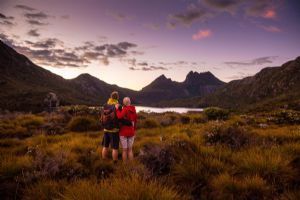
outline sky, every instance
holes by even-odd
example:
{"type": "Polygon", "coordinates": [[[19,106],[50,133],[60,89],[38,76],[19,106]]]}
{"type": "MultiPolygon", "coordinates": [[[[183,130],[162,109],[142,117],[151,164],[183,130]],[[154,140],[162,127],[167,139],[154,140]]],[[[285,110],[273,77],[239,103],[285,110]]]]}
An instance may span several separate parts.
{"type": "Polygon", "coordinates": [[[88,73],[108,83],[136,90],[140,90],[162,74],[176,81],[183,81],[189,71],[205,72],[210,71],[221,80],[226,82],[253,75],[266,67],[279,66],[287,61],[300,56],[300,2],[296,0],[48,0],[0,0],[0,37],[4,42],[29,58],[38,65],[65,78],[73,78],[83,73],[88,73]]]}

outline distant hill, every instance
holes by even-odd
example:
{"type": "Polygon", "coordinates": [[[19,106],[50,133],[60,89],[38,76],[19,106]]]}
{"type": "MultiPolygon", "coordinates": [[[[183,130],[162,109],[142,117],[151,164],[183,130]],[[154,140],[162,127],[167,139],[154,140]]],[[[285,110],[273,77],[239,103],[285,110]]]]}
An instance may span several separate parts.
{"type": "Polygon", "coordinates": [[[136,92],[132,90],[122,88],[115,85],[110,85],[88,74],[83,74],[73,79],[68,80],[36,65],[23,55],[19,54],[13,49],[0,41],[0,99],[1,97],[0,108],[4,109],[26,111],[39,111],[43,109],[43,100],[49,92],[53,92],[57,94],[61,101],[61,103],[66,105],[71,104],[99,105],[104,103],[111,92],[115,90],[119,91],[120,96],[130,95],[134,96],[136,92]]]}
{"type": "Polygon", "coordinates": [[[256,75],[239,80],[235,80],[230,82],[218,90],[214,93],[199,100],[199,106],[218,106],[235,109],[251,108],[256,109],[266,109],[274,107],[289,107],[295,109],[300,109],[300,56],[296,59],[288,62],[279,67],[271,67],[265,68],[260,71],[256,75]]]}
{"type": "Polygon", "coordinates": [[[158,103],[162,101],[171,101],[175,99],[181,99],[195,97],[203,97],[213,92],[220,87],[225,84],[225,83],[216,78],[212,73],[208,72],[200,73],[191,71],[187,74],[186,79],[182,82],[177,82],[165,77],[165,75],[160,76],[147,86],[142,89],[138,94],[138,99],[142,102],[148,104],[156,105],[158,103]]]}

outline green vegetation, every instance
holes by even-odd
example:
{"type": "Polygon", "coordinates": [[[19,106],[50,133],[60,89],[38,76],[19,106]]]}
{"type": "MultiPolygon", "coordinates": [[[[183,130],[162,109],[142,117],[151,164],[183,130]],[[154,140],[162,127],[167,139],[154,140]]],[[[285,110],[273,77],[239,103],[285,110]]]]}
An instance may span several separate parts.
{"type": "Polygon", "coordinates": [[[215,118],[208,117],[207,111],[202,113],[189,113],[182,115],[174,113],[153,114],[139,113],[138,120],[138,128],[134,145],[135,160],[131,162],[113,164],[112,160],[102,160],[101,155],[101,143],[102,135],[97,117],[98,113],[90,110],[86,107],[64,107],[53,113],[28,114],[16,113],[7,113],[0,116],[0,198],[5,199],[158,199],[288,199],[300,199],[300,126],[297,120],[297,112],[288,110],[268,113],[259,113],[243,115],[232,114],[222,117],[223,110],[214,108],[213,116],[219,116],[215,118]]]}
{"type": "Polygon", "coordinates": [[[204,109],[204,112],[205,116],[209,119],[207,120],[224,120],[228,119],[229,115],[229,111],[225,109],[223,109],[216,107],[212,107],[204,109]]]}

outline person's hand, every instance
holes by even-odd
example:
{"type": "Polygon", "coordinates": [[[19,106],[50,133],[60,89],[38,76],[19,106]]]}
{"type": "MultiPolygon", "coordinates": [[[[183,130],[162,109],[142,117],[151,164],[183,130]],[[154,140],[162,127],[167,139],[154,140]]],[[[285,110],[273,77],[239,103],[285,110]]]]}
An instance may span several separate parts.
{"type": "Polygon", "coordinates": [[[120,105],[119,104],[115,104],[115,109],[118,109],[120,105]]]}

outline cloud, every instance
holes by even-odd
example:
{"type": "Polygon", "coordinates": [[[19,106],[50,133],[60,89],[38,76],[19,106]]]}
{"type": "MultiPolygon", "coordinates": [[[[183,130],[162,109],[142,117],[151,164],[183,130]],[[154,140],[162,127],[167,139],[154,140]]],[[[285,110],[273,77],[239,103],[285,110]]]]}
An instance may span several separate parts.
{"type": "Polygon", "coordinates": [[[14,7],[16,8],[27,11],[33,11],[37,10],[33,8],[25,5],[24,5],[19,4],[14,7]]]}
{"type": "Polygon", "coordinates": [[[49,15],[45,13],[40,11],[41,12],[33,13],[25,13],[24,16],[29,19],[35,19],[42,20],[46,19],[50,17],[49,15]]]}
{"type": "Polygon", "coordinates": [[[13,23],[14,17],[10,16],[7,16],[1,13],[0,14],[0,24],[7,26],[12,26],[15,24],[13,23]]]}
{"type": "Polygon", "coordinates": [[[119,12],[113,11],[109,10],[111,11],[108,11],[107,10],[106,15],[111,17],[116,20],[121,22],[126,20],[128,21],[133,19],[133,16],[130,16],[119,12]]]}
{"type": "Polygon", "coordinates": [[[94,42],[90,41],[86,41],[82,46],[75,47],[75,50],[80,51],[88,51],[86,50],[92,51],[95,47],[96,46],[94,42]]]}
{"type": "Polygon", "coordinates": [[[129,53],[133,55],[144,55],[144,52],[142,51],[130,51],[129,53]]]}
{"type": "Polygon", "coordinates": [[[36,20],[27,20],[28,23],[32,25],[40,26],[44,26],[49,24],[47,23],[46,23],[36,20]]]}
{"type": "Polygon", "coordinates": [[[245,78],[251,76],[253,76],[253,74],[246,73],[242,72],[238,72],[238,73],[228,77],[226,77],[226,79],[233,80],[237,80],[245,78]]]}
{"type": "Polygon", "coordinates": [[[64,15],[60,16],[60,18],[65,20],[70,19],[70,15],[64,15]]]}
{"type": "MultiPolygon", "coordinates": [[[[130,55],[127,53],[133,48],[137,47],[137,45],[133,43],[127,42],[122,42],[115,44],[105,44],[97,46],[95,42],[89,41],[84,42],[81,46],[74,47],[70,48],[65,46],[64,42],[56,38],[48,38],[39,40],[34,42],[27,40],[21,43],[17,43],[5,34],[0,34],[1,38],[7,43],[19,52],[27,56],[31,59],[36,63],[41,65],[45,65],[55,67],[85,67],[93,61],[97,61],[105,65],[110,65],[110,59],[116,58],[121,59],[125,58],[130,55]]],[[[29,35],[34,36],[38,36],[38,29],[33,29],[28,32],[29,35]]],[[[130,61],[132,66],[136,60],[132,58],[130,61]]]]}
{"type": "Polygon", "coordinates": [[[257,58],[247,61],[232,61],[224,62],[225,64],[230,66],[231,68],[235,68],[243,66],[253,66],[269,64],[273,63],[273,61],[277,58],[279,57],[277,56],[269,56],[265,57],[261,57],[257,58]]]}
{"type": "Polygon", "coordinates": [[[15,24],[10,21],[6,20],[3,21],[0,21],[0,24],[7,26],[12,26],[15,24]]]}
{"type": "Polygon", "coordinates": [[[268,19],[274,19],[277,17],[277,13],[276,8],[280,5],[280,1],[278,0],[273,1],[267,0],[252,0],[250,4],[246,9],[246,15],[254,17],[260,17],[268,19]]]}
{"type": "Polygon", "coordinates": [[[163,70],[167,70],[169,69],[164,67],[158,66],[151,66],[147,67],[149,66],[145,66],[140,68],[134,67],[129,67],[130,70],[135,71],[139,70],[142,71],[150,71],[163,70]]]}
{"type": "Polygon", "coordinates": [[[79,55],[72,50],[68,50],[63,46],[63,42],[55,38],[51,38],[43,40],[37,42],[25,41],[26,46],[22,43],[17,43],[12,39],[8,37],[4,39],[9,42],[8,44],[14,48],[18,52],[27,56],[31,59],[37,64],[50,66],[55,67],[86,67],[87,61],[79,55]],[[58,47],[63,47],[59,50],[58,47]]]}
{"type": "Polygon", "coordinates": [[[137,47],[137,45],[132,43],[126,42],[121,42],[116,45],[122,49],[127,50],[128,48],[132,48],[137,47]]]}
{"type": "Polygon", "coordinates": [[[140,66],[148,66],[148,63],[146,62],[142,62],[137,64],[140,66]]]}
{"type": "Polygon", "coordinates": [[[264,30],[269,32],[278,33],[283,31],[279,28],[275,26],[269,25],[271,26],[265,26],[261,25],[260,27],[264,30]]]}
{"type": "Polygon", "coordinates": [[[104,55],[108,57],[122,57],[128,54],[127,53],[127,52],[129,49],[137,47],[137,45],[132,43],[126,42],[121,42],[117,44],[105,44],[100,46],[96,46],[94,49],[97,51],[101,52],[104,55]]]}
{"type": "Polygon", "coordinates": [[[275,10],[273,9],[269,9],[265,11],[262,16],[265,18],[272,19],[276,18],[277,14],[275,10]]]}
{"type": "Polygon", "coordinates": [[[142,25],[145,26],[143,27],[153,30],[159,30],[160,29],[160,25],[155,23],[147,23],[142,25]]]}
{"type": "Polygon", "coordinates": [[[108,57],[105,56],[103,57],[99,60],[103,63],[102,64],[106,65],[106,66],[110,64],[108,57]]]}
{"type": "Polygon", "coordinates": [[[81,56],[87,60],[97,60],[99,57],[100,56],[104,55],[98,52],[89,51],[87,52],[83,52],[85,53],[81,56]]]}
{"type": "Polygon", "coordinates": [[[63,46],[64,42],[60,40],[55,38],[49,38],[47,39],[41,40],[37,42],[33,43],[33,42],[30,43],[27,41],[28,44],[31,44],[31,47],[37,48],[48,49],[55,48],[53,47],[59,46],[63,46]]]}
{"type": "Polygon", "coordinates": [[[0,19],[12,20],[15,18],[11,16],[7,16],[1,13],[0,14],[0,19]]]}
{"type": "Polygon", "coordinates": [[[172,28],[176,27],[178,23],[182,25],[189,26],[193,23],[197,21],[204,21],[208,19],[208,18],[212,16],[210,12],[206,9],[198,5],[190,4],[188,7],[185,11],[180,13],[174,14],[169,15],[169,19],[172,20],[168,22],[168,26],[172,28]]]}
{"type": "Polygon", "coordinates": [[[30,30],[26,33],[30,36],[34,37],[38,37],[41,35],[38,33],[38,29],[33,29],[31,30],[30,30]]]}
{"type": "Polygon", "coordinates": [[[210,29],[206,29],[204,30],[200,30],[196,33],[192,35],[192,39],[195,40],[199,40],[207,38],[212,36],[212,31],[210,29]]]}
{"type": "Polygon", "coordinates": [[[233,13],[237,10],[239,5],[244,1],[242,0],[204,0],[204,3],[212,8],[217,9],[221,11],[226,11],[232,13],[233,13]]]}

